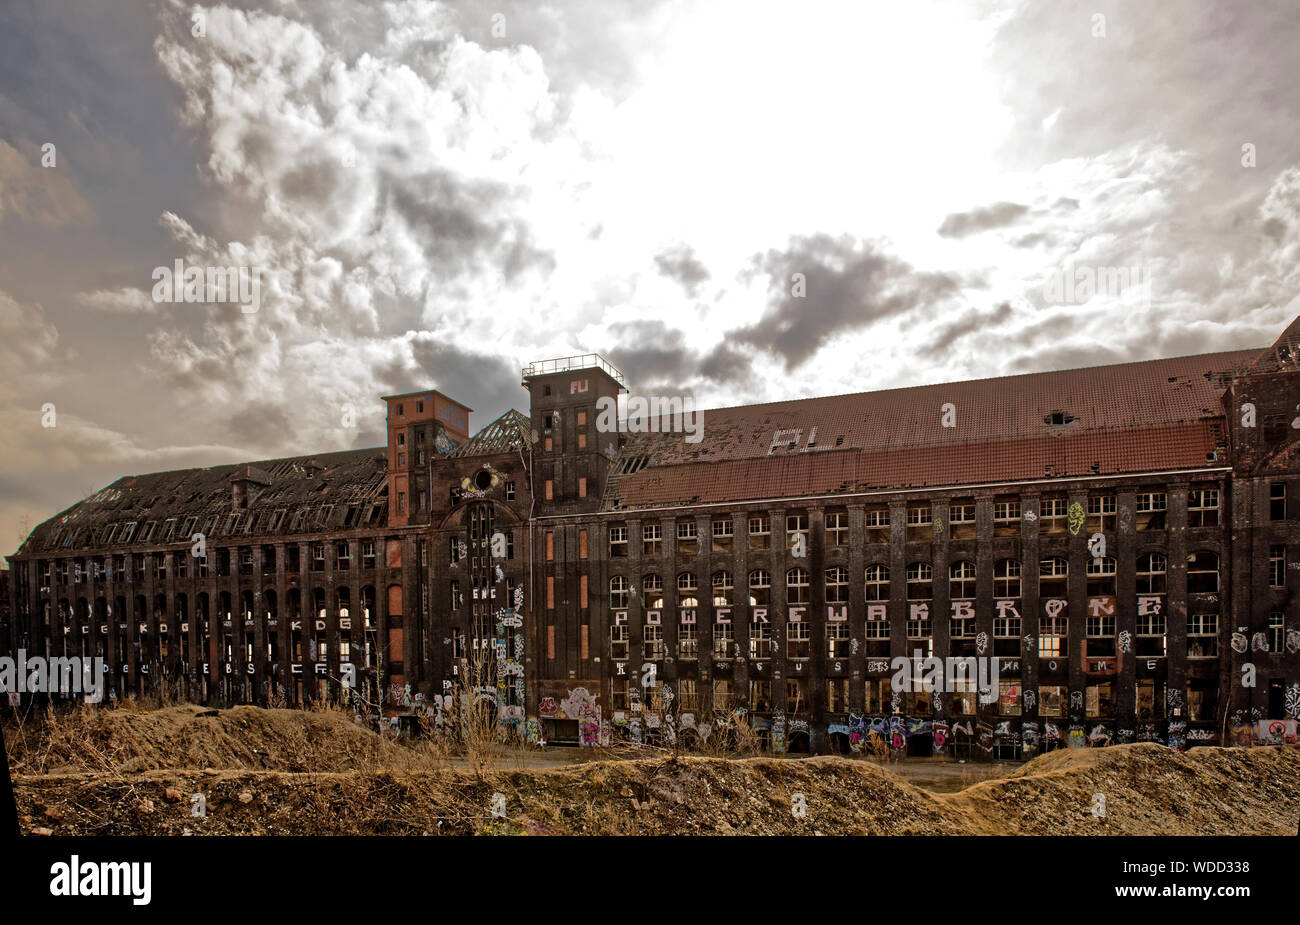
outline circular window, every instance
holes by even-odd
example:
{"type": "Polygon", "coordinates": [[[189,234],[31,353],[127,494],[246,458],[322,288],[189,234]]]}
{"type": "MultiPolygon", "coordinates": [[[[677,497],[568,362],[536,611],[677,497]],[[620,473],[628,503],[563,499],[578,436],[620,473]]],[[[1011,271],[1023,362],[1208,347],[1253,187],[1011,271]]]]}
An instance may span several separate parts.
{"type": "Polygon", "coordinates": [[[474,478],[474,483],[476,488],[481,491],[486,491],[492,486],[492,473],[486,469],[478,471],[474,478]]]}

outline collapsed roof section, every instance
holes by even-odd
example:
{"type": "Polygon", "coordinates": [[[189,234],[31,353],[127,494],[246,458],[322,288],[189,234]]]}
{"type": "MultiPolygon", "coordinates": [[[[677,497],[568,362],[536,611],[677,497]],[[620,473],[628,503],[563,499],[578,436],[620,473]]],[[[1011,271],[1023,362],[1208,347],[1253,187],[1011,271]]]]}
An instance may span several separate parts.
{"type": "Polygon", "coordinates": [[[528,417],[516,410],[511,409],[483,428],[475,435],[448,455],[459,458],[494,455],[525,449],[536,439],[528,417]]]}
{"type": "Polygon", "coordinates": [[[143,546],[187,542],[195,531],[207,537],[249,537],[313,533],[383,525],[387,515],[386,467],[383,447],[124,477],[35,528],[22,546],[21,553],[139,544],[143,546]]]}

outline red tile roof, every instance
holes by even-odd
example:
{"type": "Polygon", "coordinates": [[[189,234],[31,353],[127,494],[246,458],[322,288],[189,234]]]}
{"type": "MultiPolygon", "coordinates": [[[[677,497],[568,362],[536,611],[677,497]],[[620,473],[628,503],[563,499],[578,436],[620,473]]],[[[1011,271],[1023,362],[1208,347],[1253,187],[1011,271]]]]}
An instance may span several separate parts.
{"type": "Polygon", "coordinates": [[[650,454],[652,463],[641,471],[611,478],[605,497],[606,506],[632,507],[792,496],[866,490],[1014,481],[1042,478],[1050,464],[1053,476],[1103,474],[1207,467],[1207,454],[1219,447],[1223,415],[1219,375],[1251,363],[1260,351],[1248,350],[703,411],[703,440],[691,445],[679,434],[628,434],[619,459],[650,454]],[[956,426],[942,427],[945,404],[953,405],[956,426]],[[1054,413],[1064,413],[1068,422],[1061,427],[1048,423],[1054,413]],[[772,445],[778,431],[787,431],[777,448],[772,445]]]}

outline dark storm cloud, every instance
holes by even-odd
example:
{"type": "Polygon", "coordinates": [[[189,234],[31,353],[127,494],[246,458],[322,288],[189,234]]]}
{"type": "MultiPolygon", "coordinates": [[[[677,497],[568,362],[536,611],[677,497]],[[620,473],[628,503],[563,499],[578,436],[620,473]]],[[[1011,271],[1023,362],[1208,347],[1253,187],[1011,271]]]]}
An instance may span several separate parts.
{"type": "Polygon", "coordinates": [[[664,322],[657,320],[637,320],[612,324],[609,331],[617,340],[617,345],[607,349],[608,358],[624,373],[630,383],[634,383],[643,388],[659,382],[681,382],[693,374],[697,361],[687,345],[685,334],[677,329],[670,329],[664,322]]]}
{"type": "Polygon", "coordinates": [[[625,375],[631,387],[640,390],[679,390],[683,384],[703,377],[720,384],[735,384],[747,381],[750,371],[750,359],[725,342],[695,350],[689,345],[686,334],[657,320],[638,320],[612,325],[610,330],[619,340],[618,345],[606,350],[606,355],[625,375]]]}
{"type": "Polygon", "coordinates": [[[690,245],[680,244],[666,249],[655,256],[655,263],[662,274],[677,281],[689,295],[693,296],[700,285],[710,279],[710,272],[697,258],[690,245]]]}
{"type": "Polygon", "coordinates": [[[786,250],[773,250],[754,258],[754,268],[770,277],[768,309],[756,324],[730,332],[736,342],[749,344],[780,356],[788,372],[813,356],[823,345],[839,334],[864,329],[873,323],[907,313],[956,293],[957,280],[943,273],[919,272],[906,262],[878,251],[872,243],[821,234],[792,240],[786,250]],[[795,275],[800,274],[806,286],[803,296],[797,293],[795,275]]]}
{"type": "Polygon", "coordinates": [[[941,326],[934,335],[932,340],[917,351],[923,356],[936,357],[948,351],[959,341],[968,336],[1000,325],[1012,317],[1013,309],[1009,303],[1004,302],[987,313],[974,309],[941,326]]]}
{"type": "Polygon", "coordinates": [[[285,407],[274,401],[262,401],[239,408],[223,421],[225,437],[236,445],[254,447],[275,447],[281,444],[287,434],[293,433],[295,426],[294,417],[285,407]]]}
{"type": "Polygon", "coordinates": [[[753,372],[750,357],[729,344],[723,343],[718,345],[701,359],[700,374],[718,384],[742,383],[748,380],[753,372]]]}
{"type": "Polygon", "coordinates": [[[532,267],[546,271],[554,268],[555,260],[553,254],[534,246],[527,222],[501,217],[512,191],[503,184],[459,177],[441,168],[412,177],[400,177],[389,174],[384,179],[391,204],[419,239],[426,255],[444,277],[482,268],[485,262],[499,270],[508,282],[532,267]]]}
{"type": "Polygon", "coordinates": [[[393,365],[379,371],[379,380],[385,384],[384,395],[433,388],[474,409],[470,427],[471,435],[511,408],[528,409],[528,395],[519,385],[520,369],[507,361],[491,355],[466,352],[441,342],[432,334],[422,333],[414,338],[411,345],[412,358],[419,368],[413,369],[393,365]]]}
{"type": "Polygon", "coordinates": [[[940,236],[958,238],[988,230],[1008,226],[1030,211],[1028,206],[1010,202],[1000,202],[992,205],[974,208],[966,212],[952,213],[945,218],[937,231],[940,236]]]}

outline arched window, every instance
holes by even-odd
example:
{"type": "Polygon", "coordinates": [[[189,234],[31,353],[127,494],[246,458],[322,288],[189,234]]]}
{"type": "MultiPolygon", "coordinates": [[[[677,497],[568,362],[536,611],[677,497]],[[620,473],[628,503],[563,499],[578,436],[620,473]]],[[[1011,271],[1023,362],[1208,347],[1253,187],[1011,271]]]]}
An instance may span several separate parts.
{"type": "Polygon", "coordinates": [[[1162,595],[1166,593],[1167,587],[1167,561],[1165,556],[1159,553],[1148,553],[1138,558],[1136,566],[1136,590],[1139,595],[1162,595]]]}
{"type": "Polygon", "coordinates": [[[888,601],[890,596],[890,573],[888,567],[881,564],[872,564],[865,569],[865,600],[869,602],[888,601]]]}
{"type": "Polygon", "coordinates": [[[750,572],[748,577],[749,597],[750,605],[765,606],[770,605],[770,589],[771,581],[769,572],[763,569],[757,569],[750,572]]]}
{"type": "Polygon", "coordinates": [[[663,594],[663,581],[660,575],[651,573],[642,577],[642,588],[644,604],[647,610],[662,610],[664,601],[663,594]]]}
{"type": "Polygon", "coordinates": [[[1067,595],[1069,566],[1066,559],[1059,557],[1051,557],[1040,560],[1039,581],[1040,598],[1062,598],[1067,595]]]}
{"type": "Polygon", "coordinates": [[[1219,557],[1214,552],[1203,551],[1192,554],[1188,558],[1187,577],[1187,590],[1188,594],[1209,593],[1217,593],[1219,589],[1219,557]]]}
{"type": "Polygon", "coordinates": [[[1020,561],[1015,559],[1002,559],[995,564],[994,577],[994,596],[999,599],[1018,598],[1022,596],[1022,586],[1021,575],[1022,565],[1020,561]]]}
{"type": "Polygon", "coordinates": [[[928,600],[932,598],[932,566],[925,562],[913,562],[907,566],[907,580],[908,600],[928,600]]]}
{"type": "Polygon", "coordinates": [[[681,572],[677,577],[677,586],[679,607],[698,607],[698,581],[696,575],[691,572],[681,572]]]}
{"type": "Polygon", "coordinates": [[[840,565],[825,570],[826,600],[827,604],[838,603],[847,603],[849,598],[848,587],[848,570],[840,565]]]}
{"type": "Polygon", "coordinates": [[[972,599],[976,593],[976,568],[974,563],[969,561],[959,561],[950,564],[949,570],[950,576],[950,599],[955,600],[972,599]]]}
{"type": "Polygon", "coordinates": [[[1088,596],[1114,596],[1116,592],[1116,560],[1112,557],[1094,558],[1087,559],[1086,573],[1087,577],[1087,590],[1088,596]]]}
{"type": "Polygon", "coordinates": [[[628,605],[628,593],[629,587],[627,578],[623,576],[615,576],[610,579],[609,586],[610,608],[616,610],[626,609],[628,605]]]}
{"type": "Polygon", "coordinates": [[[794,568],[787,571],[786,576],[787,603],[793,605],[806,604],[810,601],[809,582],[809,575],[807,571],[801,568],[794,568]]]}
{"type": "Polygon", "coordinates": [[[713,603],[715,607],[723,607],[730,606],[733,600],[734,584],[732,573],[726,570],[713,573],[712,579],[713,603]]]}

